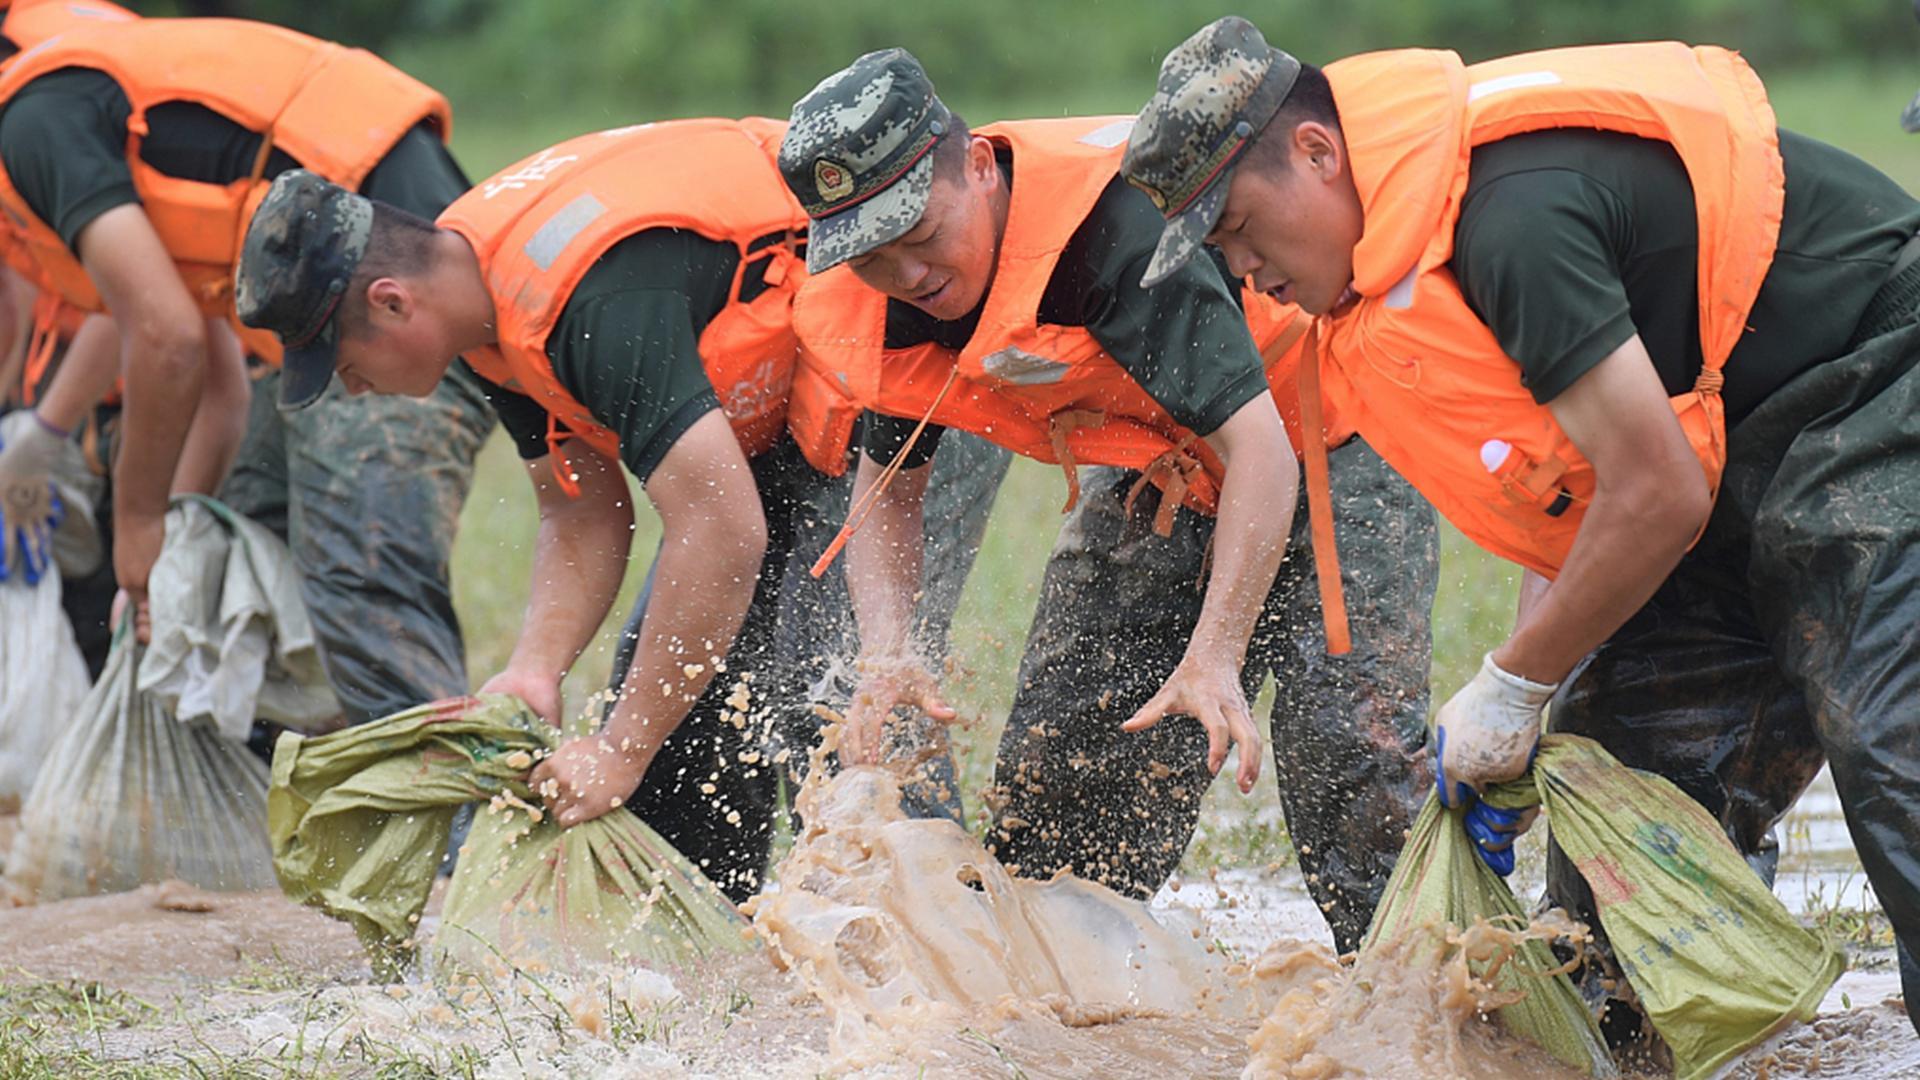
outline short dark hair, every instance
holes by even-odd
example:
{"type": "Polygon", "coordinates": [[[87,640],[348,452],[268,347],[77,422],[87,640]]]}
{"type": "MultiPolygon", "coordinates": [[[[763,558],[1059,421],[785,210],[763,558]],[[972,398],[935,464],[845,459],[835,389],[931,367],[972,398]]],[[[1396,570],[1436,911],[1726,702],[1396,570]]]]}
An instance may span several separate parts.
{"type": "Polygon", "coordinates": [[[1329,80],[1319,67],[1303,63],[1293,86],[1248,152],[1248,158],[1264,171],[1285,171],[1289,169],[1288,135],[1303,122],[1316,122],[1340,131],[1339,113],[1329,80]]]}
{"type": "Polygon", "coordinates": [[[951,124],[932,149],[934,174],[936,179],[957,183],[963,179],[971,133],[964,119],[958,113],[950,113],[951,124]]]}
{"type": "Polygon", "coordinates": [[[362,335],[370,322],[365,290],[378,278],[416,276],[430,268],[433,257],[433,244],[440,231],[435,224],[399,208],[377,200],[371,200],[374,212],[367,248],[353,274],[336,316],[341,337],[362,335]]]}

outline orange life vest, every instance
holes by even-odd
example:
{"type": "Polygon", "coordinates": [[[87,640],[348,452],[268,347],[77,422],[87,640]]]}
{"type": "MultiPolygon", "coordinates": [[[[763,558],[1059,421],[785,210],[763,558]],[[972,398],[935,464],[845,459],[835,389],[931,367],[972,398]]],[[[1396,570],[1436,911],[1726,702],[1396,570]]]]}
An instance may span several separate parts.
{"type": "Polygon", "coordinates": [[[4,22],[0,22],[0,34],[13,43],[16,48],[26,50],[59,33],[104,22],[125,22],[139,18],[137,14],[107,0],[13,0],[9,3],[0,2],[0,13],[4,13],[4,22]]]}
{"type": "Polygon", "coordinates": [[[1521,383],[1521,371],[1467,305],[1448,266],[1473,147],[1521,133],[1554,128],[1603,129],[1672,144],[1691,179],[1699,222],[1698,306],[1704,366],[1694,388],[1671,403],[1716,493],[1726,458],[1722,368],[1741,335],[1776,248],[1784,198],[1784,177],[1774,117],[1758,78],[1738,55],[1719,48],[1649,43],[1551,50],[1466,66],[1451,51],[1403,50],[1357,56],[1327,67],[1366,219],[1365,235],[1353,253],[1357,304],[1325,322],[1323,372],[1328,402],[1465,534],[1490,551],[1552,578],[1562,566],[1594,489],[1593,468],[1521,383]]]}
{"type": "MultiPolygon", "coordinates": [[[[682,228],[737,247],[741,253],[730,302],[708,323],[698,345],[704,368],[743,449],[751,456],[771,448],[790,425],[788,399],[816,392],[796,383],[797,339],[792,325],[793,295],[805,277],[804,259],[795,250],[808,221],[774,164],[785,122],[754,118],[743,120],[701,119],[647,124],[578,137],[536,154],[483,182],[440,215],[439,224],[464,236],[477,254],[496,309],[498,344],[466,356],[481,377],[539,401],[551,416],[550,447],[575,436],[608,457],[618,457],[618,436],[558,382],[544,347],[581,277],[617,242],[649,228],[682,228]],[[766,289],[747,302],[737,299],[749,266],[762,266],[766,289]]],[[[846,434],[793,426],[793,434],[811,464],[832,475],[845,470],[846,434]]],[[[568,487],[560,454],[554,464],[568,487]]]]}
{"type": "MultiPolygon", "coordinates": [[[[440,94],[364,50],[334,44],[268,24],[226,19],[143,19],[68,29],[19,54],[0,71],[0,108],[31,80],[60,68],[98,69],[115,79],[130,100],[127,162],[144,210],[205,314],[230,318],[251,350],[274,361],[281,353],[274,335],[239,326],[232,309],[232,272],[246,224],[269,184],[262,175],[270,150],[281,149],[312,171],[354,190],[405,133],[421,121],[432,119],[444,139],[450,128],[450,108],[440,94]],[[166,102],[195,102],[265,137],[251,177],[222,185],[172,178],[147,165],[140,154],[149,109],[166,102]]],[[[31,212],[0,166],[0,204],[14,233],[9,253],[24,272],[84,310],[103,311],[99,296],[79,262],[53,229],[31,212]]]]}
{"type": "MultiPolygon", "coordinates": [[[[1210,447],[1173,419],[1084,328],[1040,323],[1040,302],[1065,246],[1116,175],[1131,118],[1095,117],[1004,122],[979,128],[975,133],[1011,150],[1016,173],[993,283],[975,333],[957,352],[931,343],[893,351],[884,347],[886,299],[842,265],[807,281],[794,315],[805,348],[803,363],[827,370],[830,384],[844,388],[832,414],[817,421],[849,432],[861,408],[969,431],[1028,457],[1061,465],[1068,475],[1070,509],[1077,494],[1076,464],[1117,465],[1144,472],[1167,493],[1158,524],[1164,534],[1181,502],[1203,513],[1215,512],[1224,467],[1210,447]]],[[[1299,400],[1294,377],[1307,320],[1293,307],[1249,291],[1244,294],[1249,326],[1268,363],[1269,378],[1297,449],[1301,445],[1299,400]]]]}

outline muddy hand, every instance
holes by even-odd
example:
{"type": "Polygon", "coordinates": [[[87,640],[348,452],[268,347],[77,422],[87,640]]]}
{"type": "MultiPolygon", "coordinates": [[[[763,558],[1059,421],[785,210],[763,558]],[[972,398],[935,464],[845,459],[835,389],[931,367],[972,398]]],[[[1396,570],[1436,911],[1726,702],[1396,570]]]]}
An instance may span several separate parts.
{"type": "Polygon", "coordinates": [[[620,808],[639,785],[646,769],[621,751],[606,736],[596,735],[568,741],[533,768],[528,780],[532,790],[543,800],[561,827],[571,827],[620,808]]]}
{"type": "Polygon", "coordinates": [[[1558,686],[1535,682],[1502,670],[1488,653],[1478,674],[1439,709],[1435,717],[1436,791],[1443,805],[1451,808],[1468,805],[1490,784],[1517,778],[1525,773],[1539,742],[1542,712],[1558,686]]]}
{"type": "Polygon", "coordinates": [[[0,486],[0,582],[18,580],[30,586],[39,584],[52,563],[52,536],[61,516],[62,509],[57,495],[43,478],[38,483],[28,482],[0,486]]]}
{"type": "Polygon", "coordinates": [[[1239,761],[1235,779],[1242,794],[1250,792],[1259,774],[1264,743],[1248,706],[1236,672],[1229,665],[1196,660],[1189,655],[1181,663],[1158,692],[1132,718],[1122,724],[1122,730],[1131,733],[1147,730],[1169,715],[1185,715],[1197,719],[1206,730],[1209,742],[1207,759],[1210,772],[1218,774],[1231,744],[1239,747],[1239,761]]]}
{"type": "Polygon", "coordinates": [[[955,720],[958,714],[941,696],[938,679],[917,659],[898,657],[862,659],[858,664],[860,677],[845,718],[845,728],[839,751],[843,765],[877,764],[885,726],[892,718],[895,706],[905,706],[919,710],[932,719],[945,723],[955,720]]]}
{"type": "Polygon", "coordinates": [[[559,678],[519,671],[509,667],[489,679],[480,689],[481,694],[501,693],[518,697],[538,716],[556,729],[561,726],[562,698],[559,678]]]}

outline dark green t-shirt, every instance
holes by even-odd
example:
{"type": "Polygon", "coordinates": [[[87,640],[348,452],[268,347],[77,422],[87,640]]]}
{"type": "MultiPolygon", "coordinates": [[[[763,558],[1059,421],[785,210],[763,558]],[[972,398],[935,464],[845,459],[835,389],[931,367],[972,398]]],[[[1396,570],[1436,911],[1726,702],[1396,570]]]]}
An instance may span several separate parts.
{"type": "MultiPolygon", "coordinates": [[[[1248,332],[1237,288],[1216,258],[1195,258],[1151,291],[1139,286],[1163,225],[1162,215],[1142,193],[1116,176],[1066,244],[1039,304],[1038,317],[1042,324],[1082,327],[1178,422],[1203,436],[1214,432],[1242,406],[1268,389],[1263,364],[1248,332]]],[[[981,311],[942,323],[909,304],[891,300],[887,306],[886,347],[903,348],[931,342],[953,349],[964,348],[977,326],[981,311]]],[[[862,444],[867,455],[882,464],[891,462],[918,420],[868,413],[863,419],[862,444]]],[[[930,459],[940,430],[930,425],[903,464],[913,468],[930,459]]],[[[1011,167],[1003,153],[1001,164],[1011,183],[1011,167]]]]}
{"type": "MultiPolygon", "coordinates": [[[[739,257],[737,247],[684,230],[654,227],[625,238],[607,251],[582,278],[563,310],[544,348],[559,383],[620,439],[622,461],[644,483],[674,442],[701,416],[720,407],[698,352],[698,341],[707,324],[728,304],[739,257]]],[[[486,391],[523,458],[532,459],[547,454],[548,413],[534,400],[487,383],[486,391]]],[[[750,300],[756,284],[743,281],[742,296],[750,300]]]]}
{"type": "MultiPolygon", "coordinates": [[[[1468,303],[1518,365],[1536,402],[1549,402],[1637,332],[1670,395],[1689,390],[1702,365],[1697,300],[1697,215],[1686,170],[1670,144],[1617,133],[1557,130],[1516,136],[1475,148],[1451,263],[1468,303]]],[[[1882,284],[1901,248],[1920,228],[1920,203],[1873,167],[1831,146],[1782,130],[1786,199],[1778,251],[1748,320],[1750,329],[1728,358],[1724,393],[1730,422],[1740,419],[1775,389],[1809,367],[1842,355],[1867,304],[1882,284]]]]}
{"type": "MultiPolygon", "coordinates": [[[[42,75],[24,86],[0,113],[0,160],[24,202],[72,248],[84,227],[109,209],[139,202],[126,157],[127,127],[132,108],[126,94],[110,76],[94,69],[69,68],[42,75]]],[[[177,101],[154,106],[147,114],[149,131],[141,145],[141,159],[166,176],[225,185],[251,174],[262,136],[203,106],[177,101]]],[[[361,193],[431,220],[471,186],[429,122],[421,122],[392,147],[361,185],[361,193]]],[[[271,178],[303,164],[280,149],[270,152],[264,176],[271,178]]]]}

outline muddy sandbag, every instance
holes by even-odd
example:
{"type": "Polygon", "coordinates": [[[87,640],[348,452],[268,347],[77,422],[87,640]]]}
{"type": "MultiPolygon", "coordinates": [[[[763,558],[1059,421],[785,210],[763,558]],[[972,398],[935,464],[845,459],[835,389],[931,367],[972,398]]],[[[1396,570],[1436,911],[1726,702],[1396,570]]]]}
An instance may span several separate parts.
{"type": "Polygon", "coordinates": [[[56,737],[73,722],[88,691],[89,675],[61,601],[62,583],[58,574],[49,573],[32,586],[17,578],[0,584],[0,814],[19,811],[56,737]]]}
{"type": "Polygon", "coordinates": [[[285,544],[214,500],[192,496],[174,500],[166,516],[164,545],[149,578],[151,647],[141,645],[132,633],[131,611],[122,616],[104,671],[48,754],[23,811],[5,877],[14,896],[42,901],[125,890],[172,878],[210,890],[238,891],[269,887],[273,879],[265,826],[266,770],[243,744],[262,701],[297,702],[300,709],[266,707],[268,716],[306,717],[338,712],[317,665],[273,663],[275,655],[299,657],[310,635],[285,544]],[[275,653],[283,632],[291,644],[275,653]]]}
{"type": "Polygon", "coordinates": [[[1509,1032],[1536,1044],[1564,1063],[1596,1077],[1617,1075],[1595,1021],[1544,936],[1527,932],[1531,921],[1503,879],[1482,862],[1460,819],[1463,811],[1448,811],[1430,796],[1410,831],[1361,949],[1363,963],[1376,953],[1406,958],[1409,963],[1438,970],[1462,961],[1471,977],[1486,985],[1496,1019],[1509,1032]]]}
{"type": "MultiPolygon", "coordinates": [[[[1707,812],[1664,778],[1623,766],[1596,742],[1575,735],[1548,735],[1527,777],[1491,788],[1485,800],[1502,809],[1543,806],[1557,842],[1593,890],[1602,928],[1647,1017],[1672,1051],[1678,1080],[1704,1077],[1788,1023],[1809,1018],[1842,970],[1843,960],[1823,940],[1801,926],[1752,871],[1707,812]]],[[[1363,949],[1373,949],[1427,927],[1470,927],[1477,919],[1524,928],[1526,919],[1503,881],[1481,862],[1459,819],[1463,811],[1445,811],[1431,798],[1403,852],[1363,949]]],[[[1567,979],[1541,941],[1526,942],[1504,973],[1503,989],[1528,990],[1528,996],[1496,1012],[1508,1030],[1537,1042],[1565,1062],[1599,1073],[1605,1056],[1591,1057],[1592,1019],[1567,979]]]]}
{"type": "Polygon", "coordinates": [[[1751,869],[1710,814],[1663,777],[1623,766],[1594,740],[1568,735],[1546,736],[1529,779],[1496,787],[1486,798],[1497,808],[1543,805],[1555,839],[1592,890],[1602,930],[1650,1021],[1673,1053],[1677,1080],[1705,1077],[1785,1025],[1810,1018],[1844,968],[1844,959],[1820,937],[1802,926],[1751,869]]]}
{"type": "Polygon", "coordinates": [[[342,711],[327,681],[316,635],[301,595],[299,573],[284,542],[262,526],[208,497],[188,496],[176,500],[168,516],[166,545],[149,583],[152,636],[139,670],[139,685],[183,721],[206,719],[231,741],[246,741],[256,720],[268,720],[309,732],[332,726],[342,711]]]}
{"type": "Polygon", "coordinates": [[[517,965],[531,970],[612,961],[672,963],[709,953],[745,949],[744,923],[713,885],[630,812],[614,812],[564,831],[549,820],[524,782],[530,767],[563,738],[514,697],[491,695],[433,702],[368,724],[318,737],[283,734],[276,748],[268,810],[275,868],[286,895],[352,924],[380,977],[397,978],[418,956],[417,929],[459,805],[484,801],[451,881],[434,954],[437,961],[487,968],[517,965]]]}
{"type": "Polygon", "coordinates": [[[273,879],[265,831],[266,770],[244,745],[225,738],[206,720],[181,723],[136,682],[144,650],[133,634],[130,615],[118,624],[105,668],[45,760],[24,807],[3,882],[14,899],[41,902],[127,890],[174,878],[208,890],[239,891],[269,887],[273,879]]]}
{"type": "MultiPolygon", "coordinates": [[[[62,603],[62,573],[85,573],[98,563],[101,547],[90,504],[98,494],[99,480],[88,473],[77,449],[68,443],[49,478],[52,490],[51,550],[30,555],[24,546],[14,545],[0,579],[0,813],[17,813],[54,739],[70,723],[87,692],[90,677],[62,603]],[[51,559],[51,565],[27,565],[35,559],[51,559]]],[[[21,410],[0,417],[0,448],[15,438],[23,426],[35,424],[31,411],[21,410]]]]}

